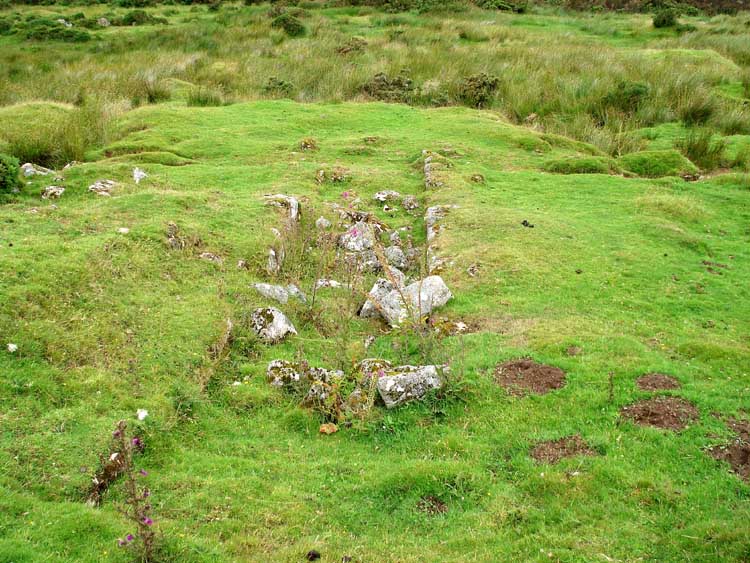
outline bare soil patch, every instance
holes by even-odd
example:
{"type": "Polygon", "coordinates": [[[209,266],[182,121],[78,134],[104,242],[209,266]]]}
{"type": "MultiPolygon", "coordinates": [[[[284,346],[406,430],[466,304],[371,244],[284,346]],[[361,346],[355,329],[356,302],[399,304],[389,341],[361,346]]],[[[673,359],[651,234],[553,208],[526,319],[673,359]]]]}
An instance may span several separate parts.
{"type": "Polygon", "coordinates": [[[531,393],[541,395],[553,390],[562,388],[565,384],[565,372],[559,368],[538,363],[530,359],[519,359],[496,365],[494,376],[496,382],[507,389],[512,395],[523,396],[531,393]]]}
{"type": "Polygon", "coordinates": [[[682,430],[691,422],[698,418],[699,413],[696,407],[684,399],[676,397],[655,397],[621,408],[621,416],[637,424],[641,425],[673,430],[682,430]]]}
{"type": "Polygon", "coordinates": [[[554,464],[565,458],[578,456],[582,455],[591,456],[596,454],[581,437],[580,435],[574,435],[560,438],[556,440],[540,442],[531,450],[530,454],[535,460],[540,462],[554,464]]]}
{"type": "Polygon", "coordinates": [[[728,418],[727,423],[731,430],[736,433],[736,438],[728,444],[715,446],[709,449],[710,455],[718,460],[728,462],[734,472],[742,479],[750,482],[750,421],[732,418],[728,418]]]}
{"type": "Polygon", "coordinates": [[[422,497],[417,504],[417,509],[429,515],[445,514],[448,510],[448,506],[439,498],[433,495],[428,495],[422,497]]]}
{"type": "Polygon", "coordinates": [[[638,378],[636,382],[639,389],[647,391],[671,390],[681,388],[681,385],[677,379],[671,376],[659,373],[648,373],[638,378]]]}

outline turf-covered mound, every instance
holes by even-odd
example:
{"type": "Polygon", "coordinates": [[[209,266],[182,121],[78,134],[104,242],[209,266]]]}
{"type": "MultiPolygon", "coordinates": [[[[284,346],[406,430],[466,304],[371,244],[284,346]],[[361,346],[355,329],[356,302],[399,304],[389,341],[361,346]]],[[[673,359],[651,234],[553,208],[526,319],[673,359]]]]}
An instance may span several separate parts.
{"type": "Polygon", "coordinates": [[[620,157],[619,162],[623,168],[640,176],[654,178],[669,176],[680,176],[697,174],[698,170],[697,167],[679,152],[673,149],[667,150],[653,150],[630,153],[620,157]]]}
{"type": "Polygon", "coordinates": [[[595,156],[577,156],[551,160],[544,164],[543,169],[548,172],[563,174],[607,174],[619,172],[619,168],[615,160],[607,157],[595,156]]]}

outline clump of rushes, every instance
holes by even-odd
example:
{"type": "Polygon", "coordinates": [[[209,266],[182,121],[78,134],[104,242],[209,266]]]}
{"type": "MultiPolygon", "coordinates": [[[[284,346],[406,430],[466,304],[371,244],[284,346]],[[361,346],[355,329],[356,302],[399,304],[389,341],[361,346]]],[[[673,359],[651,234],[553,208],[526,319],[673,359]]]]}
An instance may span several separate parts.
{"type": "Polygon", "coordinates": [[[144,469],[136,467],[133,461],[134,454],[142,450],[144,445],[140,438],[129,433],[126,421],[120,420],[113,434],[115,449],[120,458],[121,472],[125,479],[125,487],[126,497],[123,505],[119,510],[135,527],[134,533],[129,533],[123,538],[118,539],[118,545],[123,548],[133,549],[137,551],[140,559],[143,563],[147,563],[154,560],[154,553],[156,536],[150,498],[150,490],[141,482],[148,474],[144,469]]]}

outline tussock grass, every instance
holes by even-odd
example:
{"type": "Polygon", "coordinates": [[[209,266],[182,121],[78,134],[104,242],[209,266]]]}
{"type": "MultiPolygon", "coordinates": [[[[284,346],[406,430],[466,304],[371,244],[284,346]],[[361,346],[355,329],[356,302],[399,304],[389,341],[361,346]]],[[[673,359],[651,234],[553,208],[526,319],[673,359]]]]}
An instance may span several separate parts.
{"type": "Polygon", "coordinates": [[[393,76],[405,71],[415,85],[415,94],[406,101],[415,105],[471,104],[460,93],[460,83],[482,73],[500,78],[497,95],[486,100],[483,107],[500,111],[519,124],[533,115],[539,128],[588,142],[615,156],[644,148],[629,134],[632,130],[677,120],[719,128],[729,134],[747,129],[737,104],[717,99],[713,89],[730,79],[739,81],[747,62],[743,54],[750,35],[740,18],[710,21],[697,32],[674,37],[650,36],[635,24],[636,16],[608,16],[599,20],[578,15],[512,16],[473,9],[460,13],[385,14],[374,11],[310,9],[303,18],[308,35],[293,39],[273,28],[263,6],[214,12],[175,12],[167,26],[109,29],[89,44],[63,46],[60,62],[47,61],[38,66],[39,55],[19,50],[11,37],[0,58],[0,103],[12,103],[33,97],[72,103],[80,90],[90,90],[106,97],[124,97],[134,105],[163,102],[172,96],[167,84],[174,80],[192,83],[198,88],[218,89],[235,100],[287,96],[302,101],[362,100],[362,87],[380,72],[393,76]],[[363,37],[368,46],[342,57],[337,51],[353,36],[363,37]],[[267,88],[272,77],[294,88],[267,88]],[[639,94],[618,101],[624,89],[639,94]],[[631,38],[624,48],[618,41],[627,33],[631,38]],[[630,90],[622,84],[639,85],[640,90],[630,90]]]}

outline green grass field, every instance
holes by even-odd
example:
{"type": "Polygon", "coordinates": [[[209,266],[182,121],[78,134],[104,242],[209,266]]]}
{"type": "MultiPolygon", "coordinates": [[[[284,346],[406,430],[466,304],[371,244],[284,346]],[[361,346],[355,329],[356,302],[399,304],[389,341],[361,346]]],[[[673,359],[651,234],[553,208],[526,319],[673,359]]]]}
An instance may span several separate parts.
{"type": "MultiPolygon", "coordinates": [[[[212,23],[213,18],[261,18],[265,8],[227,5],[219,15],[179,7],[164,35],[145,26],[96,31],[109,38],[79,45],[59,44],[64,62],[50,62],[54,79],[47,82],[37,65],[0,85],[0,151],[39,149],[39,154],[81,157],[58,181],[35,175],[0,206],[0,562],[128,562],[136,555],[116,542],[134,529],[117,510],[127,497],[121,480],[114,483],[98,508],[84,502],[101,455],[108,455],[112,431],[121,418],[139,427],[146,448],[134,461],[147,471],[157,538],[156,562],[304,561],[307,551],[318,550],[322,561],[391,562],[740,562],[750,560],[750,484],[706,451],[734,439],[726,419],[750,417],[750,180],[741,157],[750,131],[723,132],[718,117],[743,110],[740,73],[747,68],[720,50],[703,51],[701,40],[728,44],[729,32],[668,36],[643,15],[582,16],[541,10],[519,16],[472,10],[454,15],[393,15],[351,8],[312,10],[306,24],[350,36],[370,28],[376,43],[385,40],[373,19],[399,18],[408,38],[393,61],[430,54],[419,25],[445,35],[434,49],[450,49],[454,26],[494,18],[493,37],[505,34],[521,53],[548,38],[570,37],[566,49],[588,50],[599,43],[607,56],[664,59],[679,77],[692,71],[719,102],[705,129],[727,145],[722,162],[709,172],[676,143],[691,128],[678,117],[681,100],[659,101],[674,112],[648,122],[646,105],[627,120],[629,136],[642,140],[621,153],[563,126],[587,111],[551,109],[542,126],[522,122],[537,104],[515,116],[506,91],[484,108],[376,102],[346,88],[360,78],[313,74],[335,40],[322,32],[280,42],[281,55],[247,73],[257,55],[247,49],[236,69],[221,40],[253,29],[212,23]],[[274,346],[262,344],[248,329],[247,316],[257,307],[269,305],[249,284],[272,280],[263,269],[283,214],[265,205],[263,195],[280,193],[300,197],[305,222],[335,217],[331,207],[360,197],[360,209],[373,212],[391,228],[410,227],[416,243],[424,244],[424,208],[450,204],[439,252],[451,261],[441,274],[455,296],[436,316],[468,324],[467,334],[424,338],[355,316],[363,293],[331,288],[318,291],[315,306],[282,305],[300,333],[274,346]],[[299,397],[269,386],[264,373],[271,359],[306,359],[311,365],[347,368],[365,357],[382,357],[398,363],[450,362],[452,375],[446,391],[395,410],[376,409],[330,436],[318,433],[323,416],[299,405],[299,397]],[[123,46],[145,34],[148,47],[200,29],[214,29],[217,45],[154,48],[147,64],[162,68],[169,99],[135,105],[124,85],[142,62],[123,46]],[[497,364],[525,356],[566,371],[566,386],[543,396],[514,397],[492,379],[497,364]],[[637,426],[619,416],[621,408],[654,395],[680,396],[695,405],[700,417],[680,432],[637,426]],[[579,433],[596,454],[546,464],[529,457],[534,444],[579,433]],[[63,88],[61,70],[88,68],[86,80],[109,65],[112,74],[96,105],[75,104],[76,88],[63,88]],[[442,153],[450,163],[443,188],[426,191],[421,163],[424,149],[442,153]],[[205,107],[188,104],[195,85],[218,88],[209,70],[227,73],[223,93],[235,103],[205,107]],[[372,196],[385,188],[418,197],[420,209],[385,212],[372,196]],[[683,388],[654,394],[637,389],[634,379],[650,371],[673,375],[683,388]],[[259,89],[271,74],[303,87],[288,99],[271,99],[259,89]],[[233,341],[218,361],[211,354],[228,318],[234,322],[233,341]],[[166,244],[170,221],[196,245],[176,251],[166,244]],[[318,169],[346,168],[345,182],[315,182],[318,169]],[[108,198],[87,191],[88,185],[107,178],[118,182],[108,198]],[[197,52],[202,70],[177,71],[174,62],[197,52]],[[40,191],[52,183],[66,188],[59,201],[40,200],[40,191]],[[424,498],[438,498],[448,509],[435,515],[419,509],[424,498]],[[294,41],[314,45],[313,63],[296,58],[304,49],[294,41]],[[131,177],[136,165],[149,174],[137,185],[131,177]],[[676,65],[671,57],[692,59],[696,67],[676,65]],[[134,421],[137,408],[150,411],[143,423],[134,421]],[[317,150],[301,150],[303,139],[314,139],[317,150]],[[200,259],[201,252],[216,254],[223,263],[200,259]]],[[[333,265],[318,271],[325,249],[301,245],[277,281],[298,284],[309,295],[317,277],[341,277],[333,265]]],[[[5,76],[57,46],[0,36],[0,59],[5,76]]],[[[501,58],[478,62],[474,49],[498,49],[494,39],[466,46],[459,42],[444,80],[503,65],[501,58]]],[[[703,27],[741,29],[748,16],[694,19],[703,27]]],[[[351,73],[365,78],[380,64],[374,50],[351,73]]],[[[586,83],[589,62],[564,74],[586,83]]],[[[44,7],[18,10],[76,12],[77,8],[44,7]]],[[[375,276],[368,274],[356,287],[367,292],[375,276]]],[[[83,9],[97,16],[107,7],[83,9]]]]}

